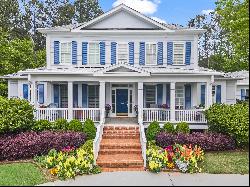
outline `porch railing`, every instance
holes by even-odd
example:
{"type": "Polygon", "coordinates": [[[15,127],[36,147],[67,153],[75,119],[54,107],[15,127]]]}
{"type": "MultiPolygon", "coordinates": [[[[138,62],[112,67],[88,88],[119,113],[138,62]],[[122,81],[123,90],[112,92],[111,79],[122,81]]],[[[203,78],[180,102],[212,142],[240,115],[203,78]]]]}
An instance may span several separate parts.
{"type": "Polygon", "coordinates": [[[207,122],[204,114],[204,110],[202,109],[191,109],[189,110],[175,110],[175,119],[177,122],[181,122],[181,121],[185,122],[194,123],[205,123],[207,122]]]}
{"type": "Polygon", "coordinates": [[[100,109],[98,108],[74,108],[73,111],[73,119],[77,119],[81,121],[85,121],[86,119],[90,119],[95,122],[99,122],[100,120],[100,109]]]}
{"type": "Polygon", "coordinates": [[[43,120],[54,121],[58,119],[64,119],[68,120],[69,114],[69,112],[67,108],[37,108],[34,115],[35,115],[36,120],[43,120]]]}
{"type": "Polygon", "coordinates": [[[161,108],[144,108],[143,111],[143,122],[150,122],[154,121],[163,122],[170,121],[170,110],[165,109],[161,108]]]}

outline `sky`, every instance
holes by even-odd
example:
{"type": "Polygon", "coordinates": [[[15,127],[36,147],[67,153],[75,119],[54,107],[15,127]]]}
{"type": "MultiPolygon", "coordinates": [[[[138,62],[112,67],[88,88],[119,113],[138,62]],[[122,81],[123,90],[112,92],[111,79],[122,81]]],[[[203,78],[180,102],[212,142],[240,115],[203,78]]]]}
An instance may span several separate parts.
{"type": "Polygon", "coordinates": [[[122,3],[127,5],[136,10],[156,20],[162,22],[178,24],[186,26],[189,20],[199,14],[207,14],[215,9],[215,0],[99,0],[100,5],[104,12],[105,12],[122,3]]]}

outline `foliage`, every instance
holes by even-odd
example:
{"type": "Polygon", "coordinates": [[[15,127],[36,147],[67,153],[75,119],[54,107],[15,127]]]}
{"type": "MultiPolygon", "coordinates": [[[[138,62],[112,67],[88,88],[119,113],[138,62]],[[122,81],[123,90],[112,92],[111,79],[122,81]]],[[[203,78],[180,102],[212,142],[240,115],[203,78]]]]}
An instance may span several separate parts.
{"type": "Polygon", "coordinates": [[[31,106],[29,102],[25,100],[21,99],[17,99],[11,98],[13,99],[7,99],[0,96],[0,134],[5,133],[12,133],[24,131],[30,129],[33,124],[34,113],[33,115],[34,110],[33,106],[31,106]]]}
{"type": "Polygon", "coordinates": [[[174,133],[175,132],[174,125],[172,123],[168,122],[164,124],[162,131],[168,133],[174,133]]]}
{"type": "Polygon", "coordinates": [[[44,131],[42,132],[28,132],[22,133],[15,135],[4,135],[0,136],[0,160],[14,160],[31,158],[37,155],[43,155],[48,153],[52,149],[60,150],[67,146],[71,146],[78,147],[83,144],[86,140],[86,135],[82,133],[76,132],[58,132],[44,131]]]}
{"type": "Polygon", "coordinates": [[[210,151],[219,151],[230,150],[234,150],[236,147],[235,141],[229,136],[221,134],[215,133],[203,133],[197,132],[190,134],[181,134],[183,133],[176,134],[172,134],[161,132],[156,137],[156,145],[157,145],[163,148],[173,144],[178,143],[176,144],[196,145],[200,146],[203,150],[210,151]]]}
{"type": "Polygon", "coordinates": [[[154,121],[155,122],[151,122],[146,131],[146,136],[148,141],[154,140],[156,135],[161,131],[160,126],[158,122],[154,121]]]}
{"type": "Polygon", "coordinates": [[[185,133],[189,134],[190,133],[190,129],[188,123],[184,122],[181,122],[177,124],[176,127],[175,131],[178,133],[185,133]]]}
{"type": "Polygon", "coordinates": [[[81,148],[76,149],[69,147],[60,151],[57,151],[53,149],[49,152],[47,156],[36,157],[34,161],[38,161],[41,165],[43,167],[50,169],[50,173],[59,177],[60,179],[73,178],[77,175],[96,173],[100,173],[99,169],[94,163],[93,145],[93,141],[88,141],[87,143],[80,147],[81,148]]]}
{"type": "Polygon", "coordinates": [[[232,136],[236,141],[238,146],[245,146],[249,144],[249,105],[247,104],[236,104],[232,105],[220,104],[213,104],[209,109],[205,111],[205,115],[208,122],[209,127],[209,131],[221,133],[232,136]]]}
{"type": "Polygon", "coordinates": [[[36,120],[34,124],[31,128],[31,130],[38,132],[46,130],[52,130],[53,126],[52,128],[52,123],[50,121],[46,120],[38,120],[37,122],[36,120]]]}
{"type": "Polygon", "coordinates": [[[83,125],[79,120],[73,119],[75,120],[71,120],[68,125],[68,130],[79,132],[83,132],[83,125]]]}
{"type": "Polygon", "coordinates": [[[66,119],[57,119],[53,124],[53,129],[56,130],[68,130],[69,123],[68,122],[66,119]]]}
{"type": "Polygon", "coordinates": [[[88,119],[84,122],[83,131],[87,136],[87,139],[90,140],[95,139],[96,133],[96,128],[93,121],[90,119],[88,119]]]}

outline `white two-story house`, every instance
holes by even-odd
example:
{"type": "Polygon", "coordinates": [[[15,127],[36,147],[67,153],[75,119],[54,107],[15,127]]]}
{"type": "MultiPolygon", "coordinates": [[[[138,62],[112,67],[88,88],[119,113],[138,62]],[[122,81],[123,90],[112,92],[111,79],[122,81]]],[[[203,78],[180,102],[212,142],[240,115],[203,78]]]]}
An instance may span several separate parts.
{"type": "Polygon", "coordinates": [[[47,119],[51,121],[61,118],[69,120],[76,119],[83,121],[89,117],[97,123],[104,122],[106,117],[137,117],[139,123],[146,125],[150,122],[155,120],[163,123],[169,121],[175,123],[182,121],[190,123],[192,128],[204,128],[206,121],[202,111],[214,103],[223,103],[232,104],[236,102],[236,79],[221,72],[198,67],[198,42],[199,36],[206,31],[202,29],[187,28],[159,23],[124,5],[120,5],[108,12],[86,23],[50,28],[38,28],[39,32],[46,36],[46,45],[47,63],[46,67],[21,71],[15,74],[3,76],[8,79],[9,93],[9,98],[16,97],[27,99],[36,107],[35,119],[47,119]],[[111,105],[111,111],[105,116],[105,105],[111,105]]]}

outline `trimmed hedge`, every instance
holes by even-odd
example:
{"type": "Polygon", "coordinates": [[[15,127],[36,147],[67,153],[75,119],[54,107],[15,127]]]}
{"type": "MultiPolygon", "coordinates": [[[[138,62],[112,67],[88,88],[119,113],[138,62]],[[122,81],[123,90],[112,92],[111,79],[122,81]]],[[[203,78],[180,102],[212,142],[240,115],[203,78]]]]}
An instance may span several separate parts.
{"type": "Polygon", "coordinates": [[[87,136],[87,140],[91,140],[95,139],[96,133],[96,128],[93,121],[91,119],[87,119],[84,123],[83,127],[83,131],[87,136]]]}
{"type": "Polygon", "coordinates": [[[205,133],[195,132],[191,134],[185,134],[181,133],[177,134],[173,134],[162,132],[156,136],[156,145],[161,146],[159,147],[165,148],[170,145],[172,145],[176,143],[178,144],[182,144],[189,145],[189,144],[193,145],[197,145],[201,147],[203,149],[207,151],[218,151],[229,150],[233,150],[236,148],[236,144],[234,139],[229,136],[217,133],[205,133]]]}
{"type": "Polygon", "coordinates": [[[238,146],[245,146],[249,145],[249,105],[245,103],[241,103],[241,104],[228,105],[224,104],[216,104],[212,105],[209,109],[205,111],[205,115],[208,122],[209,130],[211,132],[222,133],[228,135],[232,137],[236,140],[238,146]]]}
{"type": "Polygon", "coordinates": [[[161,129],[159,123],[160,122],[154,121],[152,122],[151,122],[146,131],[146,137],[148,141],[155,140],[156,135],[161,131],[161,129]]]}
{"type": "Polygon", "coordinates": [[[165,123],[162,129],[163,132],[170,133],[174,133],[175,131],[174,125],[172,123],[168,122],[166,123],[165,123]]]}
{"type": "Polygon", "coordinates": [[[45,155],[52,149],[60,150],[68,146],[80,147],[86,140],[86,136],[84,133],[76,132],[56,132],[50,131],[36,132],[30,131],[32,132],[27,132],[14,135],[4,135],[0,136],[0,160],[10,160],[25,159],[32,158],[37,155],[45,155]]]}
{"type": "Polygon", "coordinates": [[[184,133],[189,134],[190,133],[190,129],[188,123],[184,122],[179,122],[181,123],[177,123],[175,131],[177,133],[184,133]]]}

